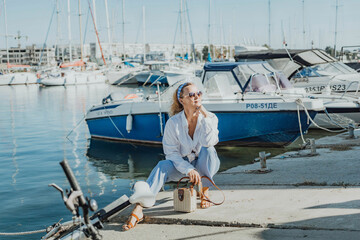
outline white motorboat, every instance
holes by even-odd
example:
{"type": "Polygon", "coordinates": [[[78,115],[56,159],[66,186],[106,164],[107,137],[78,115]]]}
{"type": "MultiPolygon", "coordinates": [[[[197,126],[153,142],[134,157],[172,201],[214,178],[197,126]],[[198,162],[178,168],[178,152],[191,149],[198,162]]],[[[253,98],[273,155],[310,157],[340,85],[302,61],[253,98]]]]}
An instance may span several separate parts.
{"type": "Polygon", "coordinates": [[[265,60],[275,69],[284,73],[290,80],[296,88],[304,88],[309,93],[338,92],[351,92],[358,93],[360,85],[360,74],[343,63],[332,57],[322,50],[318,49],[296,50],[279,49],[277,50],[256,51],[239,53],[234,57],[238,61],[246,61],[265,60]]]}
{"type": "MultiPolygon", "coordinates": [[[[250,145],[261,146],[282,146],[290,143],[307,130],[310,124],[308,118],[314,118],[318,111],[322,111],[324,107],[322,100],[289,96],[289,97],[282,96],[272,93],[266,93],[249,89],[252,80],[248,72],[241,72],[240,65],[246,65],[243,63],[209,63],[204,66],[204,73],[201,80],[193,78],[196,85],[204,91],[203,104],[208,110],[216,114],[219,120],[219,132],[220,144],[250,145]],[[308,114],[304,111],[304,107],[308,110],[308,114]]],[[[145,96],[137,95],[129,95],[116,98],[114,93],[103,100],[103,104],[92,107],[87,113],[86,120],[92,138],[98,138],[156,144],[161,144],[165,124],[169,116],[168,111],[170,107],[173,92],[183,80],[168,88],[161,94],[145,96]]],[[[254,67],[267,71],[263,66],[266,62],[250,64],[254,67]]],[[[272,87],[269,83],[263,88],[272,87]]]]}
{"type": "Polygon", "coordinates": [[[162,85],[170,86],[183,79],[195,76],[196,69],[194,67],[190,68],[189,67],[185,68],[177,62],[153,61],[148,61],[140,68],[135,69],[130,72],[126,71],[117,73],[122,77],[112,84],[119,85],[133,84],[142,85],[152,85],[156,83],[160,83],[162,85]]]}

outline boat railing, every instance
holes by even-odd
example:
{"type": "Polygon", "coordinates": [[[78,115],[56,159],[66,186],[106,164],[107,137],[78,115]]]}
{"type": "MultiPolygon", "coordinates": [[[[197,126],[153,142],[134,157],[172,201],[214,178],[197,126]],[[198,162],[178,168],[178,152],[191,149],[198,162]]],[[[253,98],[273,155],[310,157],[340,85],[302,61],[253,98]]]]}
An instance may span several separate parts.
{"type": "Polygon", "coordinates": [[[351,85],[355,83],[356,85],[357,83],[357,88],[355,92],[355,95],[357,95],[359,90],[360,85],[360,81],[354,81],[350,82],[350,83],[345,90],[341,97],[342,98],[347,92],[351,85]]]}

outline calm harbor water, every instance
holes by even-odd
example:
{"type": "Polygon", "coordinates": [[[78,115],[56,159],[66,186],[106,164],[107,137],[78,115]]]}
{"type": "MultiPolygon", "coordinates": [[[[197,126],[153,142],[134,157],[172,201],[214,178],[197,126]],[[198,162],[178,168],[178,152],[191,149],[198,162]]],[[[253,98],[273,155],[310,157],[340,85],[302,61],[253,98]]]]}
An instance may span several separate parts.
{"type": "MultiPolygon", "coordinates": [[[[0,203],[1,209],[0,232],[15,232],[42,229],[58,221],[62,218],[66,221],[72,218],[62,201],[59,194],[55,189],[48,187],[49,183],[55,183],[64,189],[69,187],[59,162],[66,158],[69,162],[86,196],[92,197],[97,200],[99,207],[103,207],[124,194],[130,194],[130,188],[134,181],[140,179],[145,179],[158,161],[164,159],[161,147],[134,145],[108,141],[96,140],[91,140],[84,118],[87,111],[91,106],[101,103],[102,98],[114,91],[121,91],[125,94],[135,92],[135,88],[121,88],[104,84],[63,87],[50,87],[46,88],[35,85],[25,86],[0,86],[0,203]]],[[[221,164],[221,171],[243,164],[251,163],[260,151],[266,150],[274,155],[284,152],[288,149],[276,149],[224,147],[217,149],[221,164]]],[[[43,234],[37,234],[24,237],[0,237],[0,239],[40,239],[43,234]]],[[[144,91],[155,91],[155,89],[144,89],[144,91]]]]}

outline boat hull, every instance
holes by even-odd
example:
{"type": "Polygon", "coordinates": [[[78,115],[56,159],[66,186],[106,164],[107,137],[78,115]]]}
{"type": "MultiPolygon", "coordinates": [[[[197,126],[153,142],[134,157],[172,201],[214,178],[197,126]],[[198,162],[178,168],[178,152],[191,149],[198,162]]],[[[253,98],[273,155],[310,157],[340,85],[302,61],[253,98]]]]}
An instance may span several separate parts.
{"type": "Polygon", "coordinates": [[[6,74],[0,75],[0,85],[11,85],[30,84],[35,84],[39,83],[39,82],[35,74],[33,73],[8,73],[10,74],[6,74]]]}
{"type": "MultiPolygon", "coordinates": [[[[217,116],[219,120],[219,144],[246,146],[273,146],[278,147],[287,145],[294,141],[300,134],[297,111],[285,111],[283,112],[236,112],[232,113],[226,112],[214,112],[217,116]]],[[[162,138],[161,134],[159,113],[152,114],[141,114],[133,115],[132,126],[132,130],[129,132],[126,131],[126,123],[127,115],[120,116],[92,118],[86,120],[92,138],[98,138],[122,141],[157,144],[161,144],[162,138]]],[[[301,125],[303,133],[307,130],[309,126],[305,112],[300,112],[301,125]]],[[[163,127],[166,121],[169,117],[166,113],[162,113],[163,127]]],[[[314,118],[317,112],[315,111],[309,111],[310,116],[314,118]]]]}
{"type": "Polygon", "coordinates": [[[70,74],[69,75],[64,77],[58,76],[50,76],[41,80],[41,84],[47,86],[62,86],[70,85],[91,84],[104,83],[106,82],[106,78],[103,74],[94,72],[95,73],[89,72],[82,72],[84,73],[70,74]]]}
{"type": "MultiPolygon", "coordinates": [[[[360,122],[360,108],[358,107],[356,108],[327,108],[327,110],[328,114],[322,111],[317,114],[314,120],[315,123],[320,126],[329,129],[339,129],[343,127],[348,127],[348,124],[352,123],[356,123],[359,124],[360,122]]],[[[310,128],[314,129],[318,128],[312,124],[311,124],[310,128]]]]}

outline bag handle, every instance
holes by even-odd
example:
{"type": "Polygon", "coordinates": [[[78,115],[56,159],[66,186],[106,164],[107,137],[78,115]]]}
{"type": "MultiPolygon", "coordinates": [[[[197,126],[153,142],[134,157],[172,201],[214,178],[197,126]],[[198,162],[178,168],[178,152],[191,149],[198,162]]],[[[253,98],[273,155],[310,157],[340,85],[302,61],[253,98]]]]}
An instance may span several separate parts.
{"type": "Polygon", "coordinates": [[[181,180],[185,179],[189,179],[190,181],[190,178],[188,177],[182,177],[178,182],[177,186],[177,190],[179,187],[179,183],[180,185],[181,180]]]}
{"type": "MultiPolygon", "coordinates": [[[[225,195],[223,191],[208,177],[206,176],[202,176],[201,179],[205,178],[206,179],[216,188],[221,192],[223,196],[223,200],[221,202],[217,203],[212,201],[202,193],[202,184],[200,181],[199,187],[199,191],[200,197],[201,197],[206,201],[211,203],[215,205],[221,205],[225,200],[225,195]]],[[[177,188],[178,190],[180,182],[184,179],[190,179],[190,178],[186,176],[187,177],[183,177],[178,181],[177,188]]]]}
{"type": "Polygon", "coordinates": [[[210,178],[206,176],[202,176],[201,179],[205,178],[206,179],[216,188],[221,192],[223,196],[223,200],[221,202],[217,203],[212,201],[202,193],[202,189],[201,188],[200,196],[202,196],[204,200],[211,203],[215,205],[220,205],[224,203],[226,198],[224,193],[210,178]]]}

